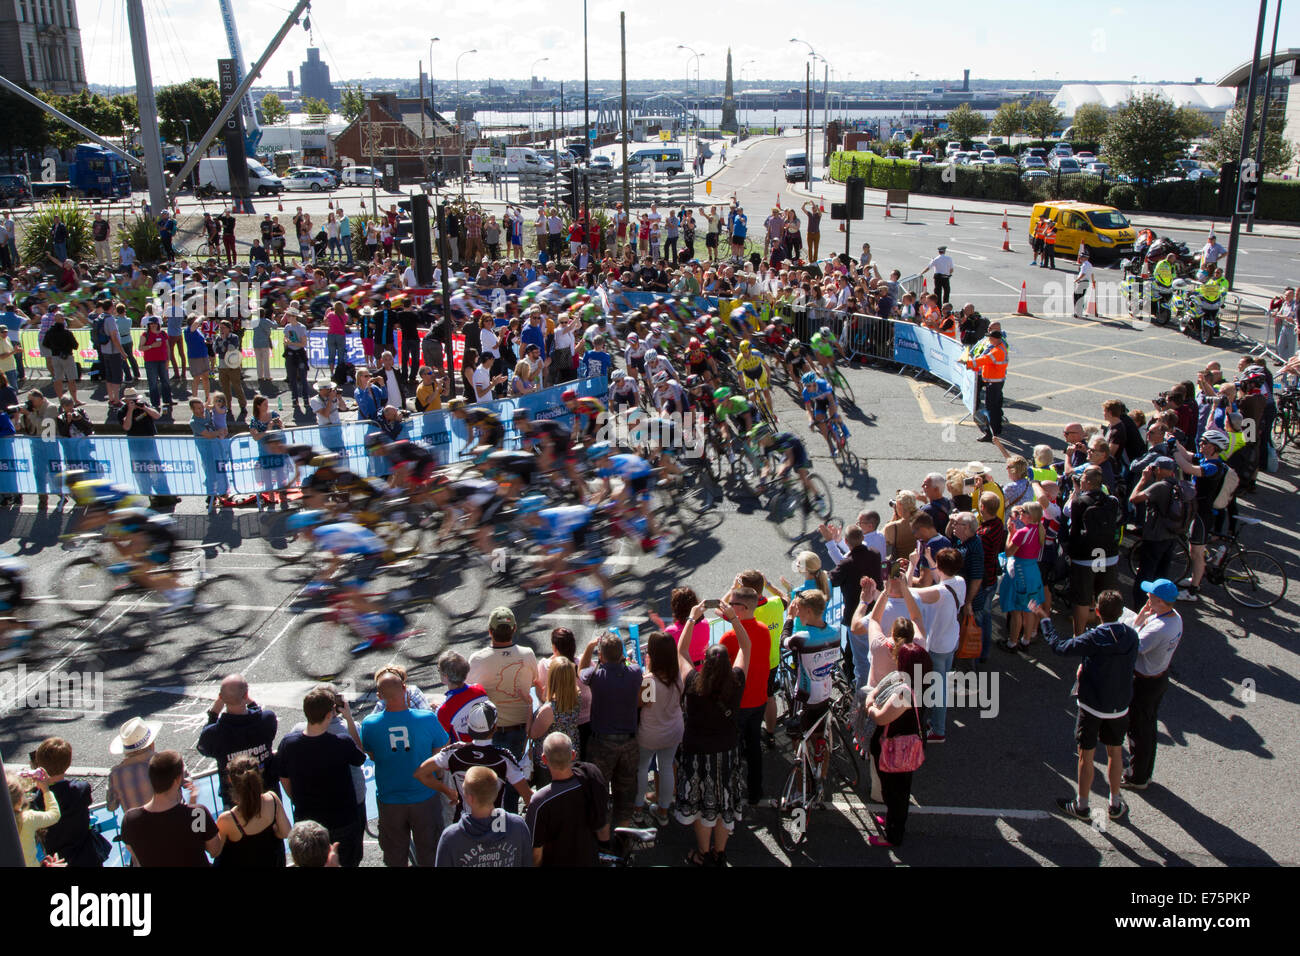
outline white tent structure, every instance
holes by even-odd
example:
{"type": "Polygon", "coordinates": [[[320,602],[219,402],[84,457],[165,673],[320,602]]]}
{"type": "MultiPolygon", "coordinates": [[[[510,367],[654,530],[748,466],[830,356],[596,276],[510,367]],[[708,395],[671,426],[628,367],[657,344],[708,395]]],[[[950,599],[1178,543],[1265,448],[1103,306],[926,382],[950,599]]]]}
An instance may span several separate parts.
{"type": "Polygon", "coordinates": [[[1235,90],[1208,84],[1063,84],[1051,104],[1068,118],[1073,116],[1078,107],[1085,104],[1095,104],[1112,111],[1137,95],[1153,93],[1171,101],[1175,107],[1189,107],[1205,113],[1216,124],[1221,123],[1224,115],[1235,103],[1235,90]]]}

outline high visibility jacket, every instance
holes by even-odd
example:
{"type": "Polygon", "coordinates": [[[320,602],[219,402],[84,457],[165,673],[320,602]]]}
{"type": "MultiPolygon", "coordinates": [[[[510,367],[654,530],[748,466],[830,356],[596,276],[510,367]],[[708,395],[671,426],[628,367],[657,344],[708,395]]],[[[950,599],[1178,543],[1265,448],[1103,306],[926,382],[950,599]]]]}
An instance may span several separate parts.
{"type": "Polygon", "coordinates": [[[996,342],[988,348],[972,358],[971,365],[985,382],[1000,382],[1005,380],[1008,361],[1006,347],[1000,342],[996,342]]]}
{"type": "Polygon", "coordinates": [[[1044,220],[1040,220],[1036,225],[1034,234],[1036,238],[1042,238],[1046,232],[1047,222],[1044,220]]]}
{"type": "Polygon", "coordinates": [[[938,329],[939,333],[954,339],[957,339],[958,325],[955,316],[949,313],[949,316],[941,321],[938,329]]]}
{"type": "Polygon", "coordinates": [[[1217,302],[1222,295],[1224,290],[1224,284],[1217,280],[1211,279],[1201,284],[1197,291],[1201,298],[1208,302],[1217,302]]]}
{"type": "Polygon", "coordinates": [[[1162,286],[1166,287],[1170,287],[1173,283],[1176,277],[1176,271],[1173,265],[1166,260],[1160,260],[1156,265],[1153,271],[1153,276],[1156,282],[1162,286]]]}
{"type": "Polygon", "coordinates": [[[1056,228],[1054,224],[1049,221],[1046,225],[1043,237],[1045,243],[1054,244],[1056,240],[1056,228]]]}

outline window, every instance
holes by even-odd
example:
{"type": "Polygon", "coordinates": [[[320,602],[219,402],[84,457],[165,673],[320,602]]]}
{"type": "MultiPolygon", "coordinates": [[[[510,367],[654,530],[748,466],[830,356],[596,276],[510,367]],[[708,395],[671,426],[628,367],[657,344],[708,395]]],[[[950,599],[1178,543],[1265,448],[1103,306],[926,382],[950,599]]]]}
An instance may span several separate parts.
{"type": "Polygon", "coordinates": [[[40,74],[37,67],[37,60],[35,54],[34,46],[31,42],[27,44],[28,65],[28,81],[35,82],[40,79],[40,74]]]}
{"type": "Polygon", "coordinates": [[[75,72],[72,78],[83,83],[85,82],[81,59],[80,49],[74,45],[72,48],[75,72]]]}

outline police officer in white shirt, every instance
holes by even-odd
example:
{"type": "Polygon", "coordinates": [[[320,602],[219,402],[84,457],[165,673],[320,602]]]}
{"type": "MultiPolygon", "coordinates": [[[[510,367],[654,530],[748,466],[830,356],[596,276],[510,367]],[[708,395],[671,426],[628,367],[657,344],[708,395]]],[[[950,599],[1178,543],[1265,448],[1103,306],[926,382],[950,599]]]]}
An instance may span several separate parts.
{"type": "Polygon", "coordinates": [[[939,246],[938,255],[933,258],[921,274],[922,275],[933,270],[935,274],[935,286],[934,291],[941,305],[950,301],[950,282],[954,267],[953,259],[946,254],[946,246],[939,246]]]}
{"type": "Polygon", "coordinates": [[[1073,298],[1074,316],[1078,318],[1084,318],[1084,302],[1093,280],[1093,268],[1091,264],[1086,246],[1081,244],[1078,255],[1078,273],[1074,281],[1073,298]]]}
{"type": "Polygon", "coordinates": [[[1123,788],[1141,790],[1149,784],[1154,766],[1157,744],[1157,720],[1159,704],[1167,688],[1170,663],[1183,635],[1183,622],[1173,606],[1178,596],[1178,586],[1168,578],[1141,583],[1142,590],[1148,594],[1147,602],[1137,616],[1134,625],[1139,635],[1139,652],[1136,660],[1132,699],[1129,709],[1128,743],[1131,757],[1130,766],[1123,779],[1123,788]]]}
{"type": "Polygon", "coordinates": [[[1211,273],[1217,262],[1228,254],[1226,248],[1217,243],[1215,233],[1209,233],[1207,241],[1200,254],[1200,269],[1211,273]]]}

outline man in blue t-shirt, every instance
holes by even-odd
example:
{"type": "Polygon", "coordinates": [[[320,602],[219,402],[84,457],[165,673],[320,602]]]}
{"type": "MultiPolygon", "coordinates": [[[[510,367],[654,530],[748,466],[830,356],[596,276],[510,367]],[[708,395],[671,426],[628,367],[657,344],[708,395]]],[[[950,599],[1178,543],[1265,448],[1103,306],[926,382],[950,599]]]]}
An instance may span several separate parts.
{"type": "Polygon", "coordinates": [[[1183,475],[1192,478],[1196,493],[1196,513],[1188,532],[1191,561],[1191,575],[1185,591],[1180,593],[1180,599],[1196,600],[1199,596],[1199,586],[1204,575],[1206,562],[1206,544],[1217,514],[1213,504],[1223,486],[1229,466],[1220,456],[1229,447],[1230,437],[1222,430],[1211,428],[1204,431],[1198,444],[1198,452],[1193,458],[1179,445],[1174,446],[1176,461],[1183,475]]]}
{"type": "Polygon", "coordinates": [[[605,341],[603,336],[595,336],[592,340],[592,348],[582,354],[578,378],[599,377],[608,380],[612,365],[612,358],[609,353],[604,350],[605,341]]]}
{"type": "Polygon", "coordinates": [[[432,790],[413,776],[422,763],[450,740],[433,711],[409,709],[405,679],[395,668],[383,668],[376,675],[377,694],[385,709],[366,718],[361,725],[362,747],[374,762],[379,816],[379,841],[386,867],[404,867],[408,865],[408,847],[414,843],[417,866],[433,866],[444,821],[439,792],[451,798],[454,793],[439,777],[434,782],[441,785],[432,790]]]}

